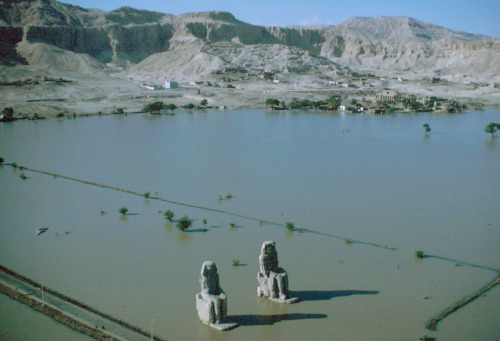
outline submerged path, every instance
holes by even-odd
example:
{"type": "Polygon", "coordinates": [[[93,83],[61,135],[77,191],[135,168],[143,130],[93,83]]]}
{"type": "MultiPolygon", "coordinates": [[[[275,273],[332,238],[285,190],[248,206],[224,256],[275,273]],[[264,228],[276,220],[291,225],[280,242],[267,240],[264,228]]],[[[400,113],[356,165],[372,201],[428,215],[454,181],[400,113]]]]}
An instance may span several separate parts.
{"type": "MultiPolygon", "coordinates": [[[[126,189],[106,185],[84,180],[46,171],[35,169],[13,163],[5,163],[2,165],[9,165],[15,168],[19,168],[19,169],[52,176],[55,177],[69,180],[85,184],[99,187],[122,192],[138,196],[152,200],[156,200],[182,206],[204,210],[220,213],[250,220],[257,221],[262,223],[284,227],[284,224],[258,218],[239,214],[217,209],[195,205],[162,198],[158,196],[145,196],[145,194],[126,189]]],[[[302,228],[297,228],[296,231],[316,234],[337,239],[345,240],[349,239],[350,243],[355,244],[355,243],[367,245],[394,251],[396,248],[389,246],[376,243],[356,240],[330,234],[319,232],[310,229],[302,228]]]]}
{"type": "Polygon", "coordinates": [[[465,298],[448,307],[443,311],[427,322],[426,327],[430,330],[436,330],[436,324],[449,315],[462,307],[476,299],[500,283],[500,274],[495,279],[477,291],[465,298]]]}
{"type": "Polygon", "coordinates": [[[143,330],[95,309],[46,287],[7,268],[0,265],[0,293],[4,294],[9,297],[34,309],[63,324],[74,330],[98,340],[112,340],[145,341],[150,340],[165,341],[143,330]]]}

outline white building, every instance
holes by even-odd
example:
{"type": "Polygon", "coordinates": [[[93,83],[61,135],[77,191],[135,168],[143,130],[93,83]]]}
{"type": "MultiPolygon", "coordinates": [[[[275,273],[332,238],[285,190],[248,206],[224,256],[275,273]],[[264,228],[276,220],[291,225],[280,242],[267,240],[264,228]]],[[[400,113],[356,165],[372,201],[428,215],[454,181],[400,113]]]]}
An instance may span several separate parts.
{"type": "Polygon", "coordinates": [[[178,88],[178,83],[174,81],[165,81],[164,89],[165,87],[165,89],[174,88],[178,88]]]}

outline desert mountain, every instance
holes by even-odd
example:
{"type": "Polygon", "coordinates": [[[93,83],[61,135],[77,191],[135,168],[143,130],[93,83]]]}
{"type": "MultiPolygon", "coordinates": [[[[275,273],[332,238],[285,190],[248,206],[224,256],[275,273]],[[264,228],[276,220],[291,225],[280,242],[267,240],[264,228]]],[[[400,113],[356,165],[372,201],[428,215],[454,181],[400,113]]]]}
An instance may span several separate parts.
{"type": "Polygon", "coordinates": [[[231,13],[221,12],[189,13],[177,16],[125,7],[109,12],[64,4],[53,0],[31,0],[19,1],[5,0],[0,2],[0,58],[3,65],[22,62],[53,68],[68,68],[74,60],[80,72],[101,72],[110,66],[122,66],[129,77],[146,80],[161,79],[168,77],[180,80],[191,80],[226,67],[300,74],[315,73],[335,75],[339,68],[348,67],[352,69],[381,73],[398,72],[408,77],[415,73],[433,75],[451,79],[462,79],[466,77],[488,81],[500,81],[500,40],[451,30],[435,25],[404,17],[352,18],[336,26],[279,28],[255,26],[239,21],[231,13]]]}

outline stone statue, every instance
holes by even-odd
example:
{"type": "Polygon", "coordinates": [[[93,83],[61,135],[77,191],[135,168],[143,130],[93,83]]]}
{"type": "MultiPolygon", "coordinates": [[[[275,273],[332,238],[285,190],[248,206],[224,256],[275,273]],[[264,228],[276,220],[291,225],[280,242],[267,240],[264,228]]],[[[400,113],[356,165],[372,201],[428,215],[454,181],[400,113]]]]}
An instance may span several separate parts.
{"type": "Polygon", "coordinates": [[[200,277],[201,292],[196,295],[196,306],[199,318],[203,323],[220,330],[226,330],[234,328],[239,324],[233,323],[227,323],[227,297],[226,295],[220,286],[217,268],[214,262],[210,261],[205,261],[202,266],[200,277]]]}
{"type": "Polygon", "coordinates": [[[258,296],[264,296],[274,301],[282,303],[294,303],[298,301],[298,298],[290,298],[288,291],[288,277],[287,273],[284,269],[279,267],[278,261],[278,257],[274,241],[268,241],[263,243],[260,256],[259,255],[260,271],[257,277],[259,284],[257,291],[258,296]]]}

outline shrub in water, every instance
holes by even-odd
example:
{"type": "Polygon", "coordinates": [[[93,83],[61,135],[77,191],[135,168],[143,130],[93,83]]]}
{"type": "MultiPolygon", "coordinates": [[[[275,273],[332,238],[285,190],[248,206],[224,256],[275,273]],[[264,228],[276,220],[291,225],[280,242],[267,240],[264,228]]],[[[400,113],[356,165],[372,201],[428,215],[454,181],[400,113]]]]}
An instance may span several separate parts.
{"type": "Polygon", "coordinates": [[[129,210],[125,207],[121,207],[119,210],[119,212],[123,215],[125,215],[128,211],[129,210]]]}
{"type": "Polygon", "coordinates": [[[289,231],[293,231],[294,229],[294,223],[292,222],[287,222],[286,221],[285,226],[289,231]]]}
{"type": "Polygon", "coordinates": [[[430,132],[431,130],[430,126],[428,126],[430,125],[426,123],[421,126],[425,129],[425,132],[426,134],[430,132]]]}
{"type": "Polygon", "coordinates": [[[180,230],[184,231],[189,228],[192,224],[192,222],[187,215],[182,217],[178,220],[178,221],[176,225],[180,230]]]}
{"type": "Polygon", "coordinates": [[[420,250],[416,251],[415,252],[415,256],[420,259],[422,259],[424,256],[424,252],[420,250]]]}
{"type": "Polygon", "coordinates": [[[170,221],[172,221],[172,220],[174,216],[174,212],[170,210],[167,210],[164,214],[165,219],[166,219],[170,221]]]}

